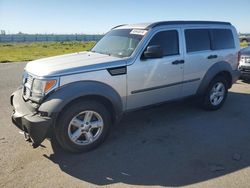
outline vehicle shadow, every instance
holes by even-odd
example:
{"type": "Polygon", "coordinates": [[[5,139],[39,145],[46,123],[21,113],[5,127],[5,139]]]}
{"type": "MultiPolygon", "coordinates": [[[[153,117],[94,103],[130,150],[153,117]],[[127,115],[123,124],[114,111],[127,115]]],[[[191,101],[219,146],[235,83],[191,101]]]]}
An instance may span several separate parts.
{"type": "Polygon", "coordinates": [[[172,186],[184,186],[204,181],[228,174],[242,169],[248,167],[250,163],[250,112],[249,106],[250,102],[250,95],[230,92],[227,100],[223,108],[218,111],[208,112],[197,108],[194,100],[190,100],[180,103],[174,103],[161,106],[128,114],[114,129],[107,141],[101,146],[95,150],[90,152],[76,155],[63,152],[54,141],[52,144],[54,153],[49,156],[44,156],[50,160],[59,165],[62,171],[78,179],[98,185],[108,185],[119,182],[131,185],[149,185],[172,186]]]}
{"type": "Polygon", "coordinates": [[[250,79],[243,79],[242,82],[245,83],[250,84],[250,79]]]}

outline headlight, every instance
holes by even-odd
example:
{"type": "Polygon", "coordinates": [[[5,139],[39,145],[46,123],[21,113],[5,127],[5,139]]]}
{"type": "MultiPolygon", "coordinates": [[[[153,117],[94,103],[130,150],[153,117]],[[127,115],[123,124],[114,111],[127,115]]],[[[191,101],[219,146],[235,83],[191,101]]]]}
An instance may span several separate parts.
{"type": "Polygon", "coordinates": [[[34,79],[34,81],[32,87],[32,92],[36,94],[41,94],[45,95],[46,94],[56,87],[58,82],[57,81],[56,79],[48,80],[44,80],[34,79]]]}
{"type": "Polygon", "coordinates": [[[246,63],[250,63],[250,57],[246,57],[245,59],[246,63]]]}
{"type": "Polygon", "coordinates": [[[31,91],[32,93],[31,100],[33,100],[35,102],[40,103],[44,96],[50,92],[58,87],[58,80],[56,79],[46,80],[34,79],[33,82],[31,91]]]}

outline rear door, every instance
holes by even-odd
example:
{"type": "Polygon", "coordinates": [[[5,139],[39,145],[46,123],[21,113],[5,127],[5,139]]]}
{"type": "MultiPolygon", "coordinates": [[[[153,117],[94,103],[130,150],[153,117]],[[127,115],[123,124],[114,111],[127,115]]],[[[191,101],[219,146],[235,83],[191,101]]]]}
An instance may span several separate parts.
{"type": "Polygon", "coordinates": [[[231,64],[232,66],[236,64],[237,60],[237,52],[235,49],[233,34],[230,28],[226,29],[223,27],[211,27],[207,28],[203,27],[191,27],[189,28],[185,28],[181,31],[183,31],[183,36],[185,40],[185,56],[183,90],[182,95],[187,96],[196,94],[196,92],[199,86],[201,81],[208,70],[212,65],[216,63],[221,61],[225,61],[231,64]]]}
{"type": "Polygon", "coordinates": [[[193,95],[195,94],[203,77],[208,69],[216,62],[216,58],[217,57],[213,56],[213,52],[211,49],[210,32],[209,28],[199,28],[192,27],[188,28],[185,28],[181,31],[183,31],[183,37],[185,40],[185,54],[184,75],[182,95],[183,97],[193,95]]]}

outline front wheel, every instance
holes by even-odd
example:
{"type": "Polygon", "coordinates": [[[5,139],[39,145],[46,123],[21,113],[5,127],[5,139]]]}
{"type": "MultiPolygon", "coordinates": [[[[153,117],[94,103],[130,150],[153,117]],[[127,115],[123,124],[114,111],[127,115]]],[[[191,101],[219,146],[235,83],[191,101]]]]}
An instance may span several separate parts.
{"type": "Polygon", "coordinates": [[[57,123],[55,130],[56,137],[60,145],[66,150],[72,152],[80,152],[87,151],[93,149],[99,145],[104,141],[108,134],[110,129],[111,123],[111,119],[110,114],[104,105],[98,102],[94,101],[79,101],[72,104],[63,111],[60,115],[59,120],[57,123]]]}
{"type": "Polygon", "coordinates": [[[227,81],[223,77],[219,76],[215,78],[210,82],[210,83],[204,96],[202,104],[205,109],[208,110],[217,110],[222,107],[226,99],[228,91],[227,81]]]}

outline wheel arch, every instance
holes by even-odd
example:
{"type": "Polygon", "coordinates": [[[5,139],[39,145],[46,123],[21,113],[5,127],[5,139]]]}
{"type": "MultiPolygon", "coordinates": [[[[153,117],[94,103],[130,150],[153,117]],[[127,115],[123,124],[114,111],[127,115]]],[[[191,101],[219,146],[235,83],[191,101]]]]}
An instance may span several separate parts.
{"type": "Polygon", "coordinates": [[[113,104],[106,98],[102,96],[98,95],[85,95],[87,96],[82,96],[75,99],[74,99],[68,103],[62,108],[60,112],[59,111],[55,120],[55,122],[58,122],[58,119],[65,109],[74,104],[79,102],[88,100],[91,101],[95,101],[100,103],[106,107],[110,113],[112,122],[113,124],[116,120],[116,114],[113,104]]]}
{"type": "Polygon", "coordinates": [[[65,85],[60,88],[45,99],[39,108],[39,111],[46,112],[54,115],[56,120],[59,114],[69,105],[80,100],[95,100],[105,105],[111,112],[112,117],[113,121],[118,120],[121,116],[123,112],[123,106],[121,97],[112,87],[100,82],[94,81],[80,81],[65,85]]]}
{"type": "Polygon", "coordinates": [[[197,91],[197,95],[203,95],[206,91],[206,89],[211,81],[216,77],[219,76],[223,76],[227,82],[228,84],[228,88],[231,88],[233,83],[233,71],[231,66],[228,62],[222,61],[216,63],[210,67],[203,78],[199,87],[197,91]]]}

